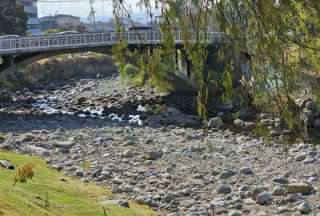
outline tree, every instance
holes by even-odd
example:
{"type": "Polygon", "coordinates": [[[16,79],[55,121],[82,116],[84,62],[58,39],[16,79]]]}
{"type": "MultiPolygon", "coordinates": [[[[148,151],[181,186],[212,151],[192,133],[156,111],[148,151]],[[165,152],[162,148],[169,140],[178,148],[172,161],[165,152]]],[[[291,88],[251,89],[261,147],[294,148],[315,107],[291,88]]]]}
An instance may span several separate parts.
{"type": "MultiPolygon", "coordinates": [[[[300,1],[276,0],[190,0],[185,4],[175,0],[141,0],[140,5],[148,9],[152,5],[156,5],[164,18],[166,24],[162,26],[162,31],[173,34],[174,30],[178,24],[183,33],[184,47],[193,64],[192,71],[196,79],[199,91],[198,96],[198,112],[201,117],[206,117],[205,112],[206,102],[208,98],[208,86],[218,74],[214,69],[211,73],[203,72],[205,52],[200,42],[201,33],[211,29],[217,29],[225,35],[220,55],[226,62],[225,71],[218,85],[224,89],[220,99],[234,101],[236,97],[243,106],[250,104],[256,108],[277,112],[282,116],[291,130],[302,130],[300,117],[294,102],[294,95],[305,87],[302,81],[305,77],[306,73],[315,77],[319,77],[320,69],[320,33],[319,29],[320,17],[320,0],[300,1]],[[244,53],[249,57],[253,75],[252,79],[248,80],[244,79],[238,80],[241,85],[234,85],[233,78],[237,78],[234,73],[235,61],[230,55],[244,53]],[[190,34],[195,34],[195,43],[190,43],[190,34]],[[189,28],[190,24],[193,28],[191,33],[189,28]],[[183,13],[180,11],[183,4],[183,13]]],[[[311,89],[320,105],[320,88],[317,82],[311,89]]],[[[123,7],[126,4],[122,1],[115,1],[116,14],[118,11],[127,12],[123,7]]],[[[163,46],[160,52],[165,53],[173,47],[163,46]]]]}
{"type": "Polygon", "coordinates": [[[16,0],[1,0],[0,3],[0,34],[3,35],[8,34],[12,34],[25,35],[26,34],[28,17],[24,10],[22,6],[16,3],[16,0]]]}

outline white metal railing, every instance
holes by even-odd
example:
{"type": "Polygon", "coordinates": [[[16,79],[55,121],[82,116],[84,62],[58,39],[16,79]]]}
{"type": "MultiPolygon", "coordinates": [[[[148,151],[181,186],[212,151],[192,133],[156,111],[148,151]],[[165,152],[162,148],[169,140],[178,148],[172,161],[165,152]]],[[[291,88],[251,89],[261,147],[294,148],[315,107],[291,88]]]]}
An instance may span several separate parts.
{"type": "MultiPolygon", "coordinates": [[[[111,46],[117,43],[121,40],[125,41],[129,44],[158,44],[162,43],[164,36],[160,31],[147,30],[145,31],[139,31],[115,32],[73,34],[59,35],[38,36],[14,38],[10,39],[0,39],[0,55],[8,54],[7,55],[12,54],[34,52],[48,50],[52,49],[67,48],[78,48],[106,46],[111,46]]],[[[201,34],[200,40],[204,43],[210,43],[222,41],[223,34],[219,32],[208,32],[205,34],[201,34]]],[[[175,36],[176,44],[182,44],[183,42],[182,35],[180,31],[176,31],[175,36]]],[[[190,40],[193,41],[195,40],[195,35],[192,35],[190,40]]]]}

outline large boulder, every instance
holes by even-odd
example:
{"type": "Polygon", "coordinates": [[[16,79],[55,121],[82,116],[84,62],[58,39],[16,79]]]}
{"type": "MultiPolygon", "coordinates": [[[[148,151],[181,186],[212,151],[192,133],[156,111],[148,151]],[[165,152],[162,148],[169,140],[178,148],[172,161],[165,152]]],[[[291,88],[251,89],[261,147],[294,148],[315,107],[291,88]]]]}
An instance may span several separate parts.
{"type": "Polygon", "coordinates": [[[170,89],[171,92],[184,94],[193,95],[197,95],[198,90],[197,89],[195,82],[183,73],[179,72],[174,73],[176,74],[171,74],[166,77],[166,80],[172,88],[173,89],[170,89]]]}

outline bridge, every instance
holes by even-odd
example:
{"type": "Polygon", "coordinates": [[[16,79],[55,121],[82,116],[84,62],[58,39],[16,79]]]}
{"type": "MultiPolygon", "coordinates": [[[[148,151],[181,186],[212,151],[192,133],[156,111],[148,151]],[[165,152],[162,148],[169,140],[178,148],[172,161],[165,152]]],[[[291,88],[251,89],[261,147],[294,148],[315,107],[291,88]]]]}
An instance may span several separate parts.
{"type": "MultiPolygon", "coordinates": [[[[0,56],[2,59],[2,64],[0,64],[0,72],[14,65],[26,65],[41,59],[60,54],[67,53],[89,51],[99,52],[103,53],[110,52],[112,47],[121,41],[123,41],[127,43],[129,47],[137,48],[142,46],[151,48],[163,44],[163,41],[166,36],[161,32],[157,30],[146,30],[140,31],[115,32],[69,34],[25,37],[6,39],[0,39],[0,56]]],[[[207,32],[199,35],[200,42],[204,44],[220,44],[223,40],[223,34],[220,32],[207,32]]],[[[184,42],[181,30],[174,33],[176,48],[182,47],[184,42]]],[[[195,42],[196,35],[193,33],[190,38],[189,42],[195,42]]]]}

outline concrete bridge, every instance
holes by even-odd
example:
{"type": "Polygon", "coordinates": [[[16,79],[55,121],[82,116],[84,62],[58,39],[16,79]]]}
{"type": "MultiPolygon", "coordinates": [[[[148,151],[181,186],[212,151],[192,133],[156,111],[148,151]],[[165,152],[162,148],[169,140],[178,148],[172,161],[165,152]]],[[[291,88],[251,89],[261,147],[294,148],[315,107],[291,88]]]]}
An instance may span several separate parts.
{"type": "MultiPolygon", "coordinates": [[[[84,52],[88,51],[99,52],[105,54],[111,54],[112,47],[121,40],[126,42],[130,48],[150,48],[163,45],[164,34],[157,30],[138,30],[140,31],[113,32],[73,34],[54,35],[30,37],[24,37],[8,39],[0,39],[0,57],[2,58],[2,62],[0,65],[0,72],[14,66],[23,66],[45,58],[65,53],[84,52]]],[[[223,34],[219,32],[207,32],[200,35],[201,41],[205,44],[212,45],[221,43],[223,39],[223,34]]],[[[182,32],[178,31],[175,34],[175,42],[177,49],[182,48],[184,42],[182,36],[182,32]]],[[[185,64],[189,75],[190,65],[187,60],[182,62],[185,64]]],[[[190,42],[194,42],[195,35],[192,35],[190,42]]]]}

